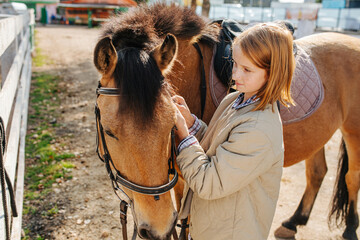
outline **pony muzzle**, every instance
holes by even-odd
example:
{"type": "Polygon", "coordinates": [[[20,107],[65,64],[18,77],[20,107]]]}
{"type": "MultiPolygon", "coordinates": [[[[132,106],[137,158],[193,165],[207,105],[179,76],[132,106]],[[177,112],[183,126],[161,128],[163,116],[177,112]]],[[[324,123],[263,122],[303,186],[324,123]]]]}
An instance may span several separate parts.
{"type": "Polygon", "coordinates": [[[177,219],[178,214],[176,213],[178,212],[174,211],[173,214],[172,224],[169,225],[169,227],[166,232],[162,233],[159,233],[154,230],[151,226],[150,224],[145,223],[141,223],[138,227],[138,233],[139,237],[143,239],[160,240],[170,240],[175,227],[176,227],[177,219]]]}

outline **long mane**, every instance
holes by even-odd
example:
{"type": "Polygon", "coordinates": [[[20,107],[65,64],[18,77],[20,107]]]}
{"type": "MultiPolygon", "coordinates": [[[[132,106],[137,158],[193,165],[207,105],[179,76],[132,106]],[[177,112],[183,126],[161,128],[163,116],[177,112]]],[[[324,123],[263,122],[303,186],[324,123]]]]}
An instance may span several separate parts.
{"type": "Polygon", "coordinates": [[[176,36],[178,40],[204,41],[210,44],[217,42],[219,29],[216,25],[210,23],[205,19],[199,16],[191,9],[163,3],[157,3],[150,5],[141,5],[130,10],[126,13],[120,14],[113,17],[103,26],[102,30],[101,37],[110,36],[118,54],[118,62],[114,73],[114,77],[117,87],[121,90],[122,111],[126,108],[132,111],[144,121],[151,119],[153,114],[158,95],[163,86],[170,86],[164,83],[164,79],[153,58],[151,52],[155,47],[161,44],[166,34],[170,33],[176,36]]]}

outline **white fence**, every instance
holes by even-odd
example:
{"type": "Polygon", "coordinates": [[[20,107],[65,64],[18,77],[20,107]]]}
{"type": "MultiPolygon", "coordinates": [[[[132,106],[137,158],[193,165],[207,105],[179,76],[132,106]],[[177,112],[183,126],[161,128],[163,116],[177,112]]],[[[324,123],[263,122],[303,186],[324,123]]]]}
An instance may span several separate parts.
{"type": "MultiPolygon", "coordinates": [[[[244,7],[234,4],[226,4],[222,5],[214,5],[210,6],[209,19],[218,19],[222,18],[233,19],[243,23],[258,22],[265,22],[279,20],[286,20],[286,8],[278,8],[244,7]]],[[[332,9],[328,8],[320,8],[318,12],[316,23],[316,28],[340,31],[345,30],[356,31],[360,31],[360,8],[347,8],[343,9],[337,8],[332,9]]],[[[299,20],[289,19],[296,27],[299,20]]],[[[195,11],[200,15],[201,13],[201,8],[199,5],[195,11]]]]}
{"type": "MultiPolygon", "coordinates": [[[[7,205],[10,222],[11,239],[19,240],[21,237],[21,229],[23,202],[24,170],[25,150],[25,140],[27,124],[27,119],[29,92],[31,79],[31,50],[32,46],[30,40],[33,31],[34,15],[34,11],[29,11],[19,15],[6,15],[0,14],[0,117],[3,119],[6,132],[7,147],[4,154],[4,165],[12,184],[14,191],[18,217],[12,218],[11,211],[8,187],[6,187],[7,205]]],[[[3,208],[4,204],[0,196],[0,240],[7,239],[5,228],[5,216],[3,208]]],[[[3,194],[0,186],[0,193],[3,194]]]]}

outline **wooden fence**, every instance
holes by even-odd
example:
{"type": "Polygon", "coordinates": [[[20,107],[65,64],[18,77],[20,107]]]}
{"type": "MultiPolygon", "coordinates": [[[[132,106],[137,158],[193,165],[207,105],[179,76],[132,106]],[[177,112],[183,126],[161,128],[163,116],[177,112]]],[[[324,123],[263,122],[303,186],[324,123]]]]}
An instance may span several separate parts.
{"type": "MultiPolygon", "coordinates": [[[[25,147],[25,140],[27,125],[27,119],[29,92],[31,79],[31,56],[34,22],[34,12],[30,10],[20,15],[4,15],[0,14],[0,116],[3,120],[6,134],[6,139],[7,147],[5,150],[3,159],[6,172],[7,172],[14,190],[16,206],[19,217],[12,217],[10,204],[9,189],[6,184],[6,203],[10,222],[9,226],[11,237],[6,237],[4,203],[0,196],[0,240],[9,239],[15,239],[19,240],[21,237],[21,225],[22,219],[23,199],[25,147]]],[[[4,191],[0,188],[1,197],[4,191]]]]}

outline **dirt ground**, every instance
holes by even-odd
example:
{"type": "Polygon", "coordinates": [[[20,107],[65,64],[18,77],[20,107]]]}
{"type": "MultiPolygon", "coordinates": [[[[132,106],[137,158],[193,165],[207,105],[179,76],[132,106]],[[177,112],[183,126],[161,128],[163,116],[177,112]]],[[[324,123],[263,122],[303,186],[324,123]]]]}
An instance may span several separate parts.
{"type": "MultiPolygon", "coordinates": [[[[95,121],[94,116],[95,90],[99,76],[92,62],[92,53],[98,39],[99,29],[89,29],[84,27],[47,26],[37,28],[38,45],[50,61],[46,66],[33,69],[37,71],[49,71],[59,74],[64,80],[63,85],[67,91],[60,94],[62,100],[60,108],[61,118],[57,120],[63,126],[63,130],[71,137],[67,145],[67,150],[74,153],[79,157],[75,161],[76,168],[72,171],[73,179],[62,183],[59,187],[54,189],[51,198],[47,200],[60,203],[60,210],[53,220],[42,226],[43,230],[48,233],[45,239],[121,239],[121,229],[119,221],[119,202],[112,190],[105,168],[98,158],[95,152],[95,121]]],[[[299,229],[296,239],[340,239],[342,230],[329,231],[327,224],[327,216],[334,182],[338,150],[341,136],[338,131],[326,146],[326,155],[329,170],[325,178],[317,199],[307,226],[299,229]]],[[[269,239],[274,239],[273,232],[280,224],[294,212],[300,200],[305,187],[305,166],[303,162],[284,170],[281,186],[281,190],[276,212],[269,239]]],[[[132,219],[130,215],[129,220],[131,226],[132,219]]],[[[360,229],[358,233],[360,237],[360,229]]]]}

